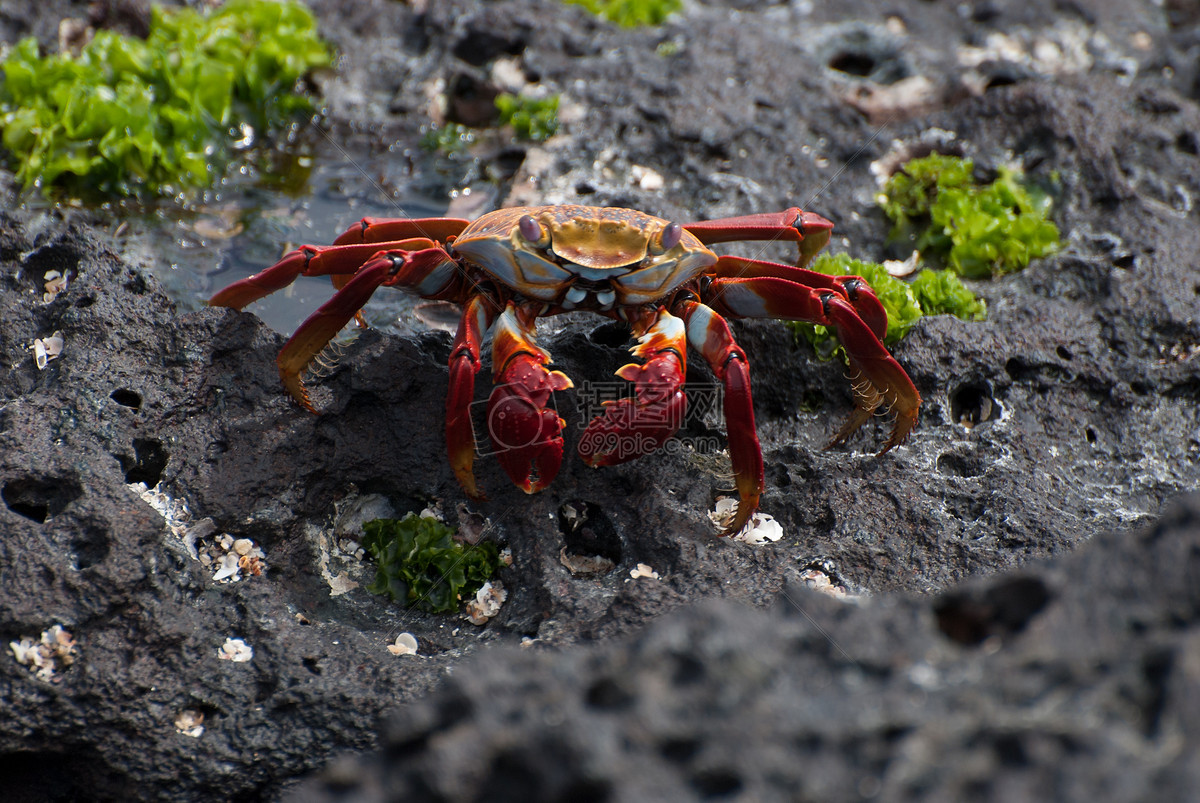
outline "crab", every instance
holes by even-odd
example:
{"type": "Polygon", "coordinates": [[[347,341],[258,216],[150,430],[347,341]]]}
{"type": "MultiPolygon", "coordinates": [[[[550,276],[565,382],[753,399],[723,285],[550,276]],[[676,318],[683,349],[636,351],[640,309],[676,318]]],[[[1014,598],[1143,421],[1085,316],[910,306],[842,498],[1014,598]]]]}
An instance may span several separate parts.
{"type": "Polygon", "coordinates": [[[630,350],[639,361],[622,366],[615,374],[632,383],[632,394],[610,402],[583,430],[577,451],[591,467],[619,464],[654,451],[671,439],[683,421],[687,403],[683,388],[689,346],[703,357],[722,386],[729,452],[740,504],[724,535],[741,531],[757,508],[764,489],[763,459],[755,425],[748,360],[726,320],[771,317],[831,326],[839,336],[850,365],[856,408],[829,445],[842,444],[882,406],[894,412],[894,422],[880,455],[903,442],[916,424],[921,397],[907,374],[882,344],[888,317],[874,292],[860,276],[832,277],[803,268],[830,239],[832,224],[820,215],[797,209],[681,224],[626,208],[561,205],[502,208],[471,221],[451,218],[404,219],[363,218],[328,246],[303,245],[271,267],[218,291],[209,304],[240,309],[304,276],[330,275],[337,292],[301,324],[277,357],[282,383],[300,405],[316,413],[302,379],[307,367],[353,318],[365,325],[360,311],[378,287],[389,286],[461,306],[461,317],[450,355],[445,431],[449,462],[462,489],[474,500],[486,499],[473,474],[476,444],[471,408],[485,335],[490,332],[493,385],[488,404],[488,430],[498,461],[514,483],[529,494],[544,489],[556,477],[563,455],[563,421],[552,406],[551,394],[574,386],[564,373],[549,369],[551,355],[537,344],[536,319],[572,311],[587,311],[628,323],[636,342],[630,350]],[[798,266],[713,253],[707,246],[728,241],[777,241],[798,243],[798,266]]]}

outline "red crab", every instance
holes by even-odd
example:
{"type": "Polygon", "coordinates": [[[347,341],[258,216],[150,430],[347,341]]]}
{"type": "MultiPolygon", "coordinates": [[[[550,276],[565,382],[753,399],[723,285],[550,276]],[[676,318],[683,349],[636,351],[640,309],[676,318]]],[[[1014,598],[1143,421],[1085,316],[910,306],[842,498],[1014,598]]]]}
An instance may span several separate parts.
{"type": "Polygon", "coordinates": [[[776,318],[818,323],[835,329],[850,361],[856,408],[829,445],[841,444],[884,403],[897,417],[881,453],[903,442],[916,423],[921,397],[905,372],[881,343],[888,323],[884,309],[866,282],[855,276],[832,277],[789,265],[712,253],[707,244],[745,240],[797,241],[803,266],[828,242],[833,224],[816,214],[796,209],[680,225],[630,209],[562,205],[499,209],[471,222],[459,219],[361,219],[330,246],[304,245],[268,268],[217,293],[209,303],[239,309],[303,276],[330,275],[337,292],[301,325],[277,357],[282,381],[296,401],[315,413],[300,377],[312,360],[353,317],[380,286],[396,286],[421,296],[460,304],[462,316],[449,361],[446,434],[450,465],[467,495],[484,499],[474,477],[475,438],[470,413],[483,338],[491,330],[494,387],[488,405],[489,433],[501,464],[514,483],[530,494],[543,489],[556,477],[563,453],[562,420],[549,405],[552,392],[573,387],[567,375],[547,369],[551,356],[536,344],[536,318],[581,309],[628,322],[638,340],[631,352],[645,362],[624,365],[616,375],[635,384],[633,396],[613,402],[584,429],[578,451],[590,466],[613,465],[653,451],[670,439],[682,422],[687,403],[683,391],[688,345],[703,356],[722,385],[729,448],[739,499],[737,515],[725,534],[739,532],[757,508],[764,485],[763,461],[755,427],[748,364],[725,319],[776,318]]]}

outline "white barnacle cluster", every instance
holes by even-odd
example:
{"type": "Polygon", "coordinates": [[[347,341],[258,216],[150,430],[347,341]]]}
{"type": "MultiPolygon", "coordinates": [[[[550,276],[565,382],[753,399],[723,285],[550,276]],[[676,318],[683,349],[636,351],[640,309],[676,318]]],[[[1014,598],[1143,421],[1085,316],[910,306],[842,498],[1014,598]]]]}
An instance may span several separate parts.
{"type": "Polygon", "coordinates": [[[647,564],[643,563],[638,563],[636,567],[630,571],[630,575],[631,579],[639,579],[643,578],[650,579],[660,579],[660,574],[647,564]]]}
{"type": "Polygon", "coordinates": [[[197,548],[197,556],[202,565],[216,570],[212,578],[214,582],[231,583],[241,580],[243,571],[247,576],[260,576],[266,568],[265,553],[250,538],[235,539],[228,534],[223,533],[210,540],[202,542],[197,548]]]}
{"type": "MultiPolygon", "coordinates": [[[[742,530],[733,536],[733,540],[754,545],[760,545],[781,540],[783,533],[781,525],[769,515],[759,512],[755,512],[742,530]]],[[[738,500],[730,497],[719,497],[716,503],[714,511],[708,514],[711,521],[721,529],[725,529],[734,521],[738,507],[738,500]]]]}
{"type": "Polygon", "coordinates": [[[49,270],[44,275],[44,285],[45,291],[43,295],[43,303],[51,303],[59,294],[66,291],[69,283],[69,277],[61,272],[56,270],[49,270]]]}
{"type": "Polygon", "coordinates": [[[178,733],[195,738],[202,736],[205,729],[203,724],[205,716],[203,711],[196,709],[187,708],[180,711],[177,715],[174,721],[174,725],[178,733]]]}
{"type": "Polygon", "coordinates": [[[61,331],[55,331],[51,336],[35,339],[30,347],[34,354],[35,363],[39,371],[45,369],[48,363],[61,355],[65,342],[61,331]]]}
{"type": "Polygon", "coordinates": [[[499,613],[501,607],[507,598],[507,591],[499,580],[485,582],[476,595],[474,599],[468,601],[464,606],[466,617],[472,624],[481,626],[499,613]]]}
{"type": "Polygon", "coordinates": [[[218,658],[231,661],[236,663],[249,662],[253,657],[253,648],[242,639],[229,637],[226,640],[218,651],[218,658]]]}
{"type": "Polygon", "coordinates": [[[193,523],[186,501],[174,499],[156,488],[148,489],[144,483],[135,483],[129,486],[163,517],[170,532],[182,541],[193,559],[197,560],[205,567],[214,571],[213,582],[235,583],[245,576],[260,576],[267,568],[265,552],[250,539],[235,539],[227,533],[218,533],[216,525],[209,517],[193,523]]]}
{"type": "Polygon", "coordinates": [[[10,642],[10,649],[18,663],[29,668],[39,678],[48,682],[60,682],[61,672],[73,664],[79,656],[79,649],[71,634],[63,629],[61,625],[56,624],[41,634],[40,641],[26,637],[18,641],[10,642]]]}

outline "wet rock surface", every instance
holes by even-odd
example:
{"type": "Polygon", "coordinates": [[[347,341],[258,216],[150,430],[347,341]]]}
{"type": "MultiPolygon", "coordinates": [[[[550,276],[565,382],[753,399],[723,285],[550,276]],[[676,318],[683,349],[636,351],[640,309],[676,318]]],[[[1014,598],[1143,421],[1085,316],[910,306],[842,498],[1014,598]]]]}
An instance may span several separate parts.
{"type": "MultiPolygon", "coordinates": [[[[626,204],[678,221],[804,206],[836,220],[834,250],[882,257],[888,224],[874,206],[871,164],[942,131],[984,170],[1012,162],[1061,182],[1055,213],[1065,248],[1014,277],[972,285],[990,304],[986,323],[926,317],[894,351],[925,399],[917,432],[905,447],[875,458],[888,426],[879,418],[844,449],[822,449],[852,404],[842,365],[820,362],[776,322],[739,323],[734,329],[750,358],[768,485],[762,508],[784,526],[781,541],[757,547],[717,538],[706,514],[729,484],[727,462],[686,448],[593,472],[572,456],[547,492],[527,498],[486,455],[476,466],[491,501],[469,507],[442,455],[449,335],[363,333],[314,390],[321,417],[302,412],[280,389],[274,358],[284,339],[250,314],[215,309],[183,314],[114,244],[99,213],[10,211],[0,216],[0,638],[33,645],[57,623],[74,639],[45,671],[18,648],[0,656],[0,770],[13,799],[337,798],[473,799],[513,790],[522,799],[784,799],[796,789],[815,799],[892,799],[1170,797],[1196,785],[1196,591],[1200,507],[1193,495],[1200,472],[1200,229],[1192,202],[1200,191],[1194,51],[1181,8],[1122,3],[1049,6],[926,3],[821,5],[696,2],[660,29],[621,31],[555,2],[448,3],[314,3],[326,33],[345,53],[335,73],[321,77],[332,138],[382,164],[392,141],[414,149],[436,94],[493,83],[497,60],[564,97],[561,134],[545,143],[488,154],[503,202],[626,204]],[[372,572],[343,537],[371,510],[417,511],[437,502],[448,521],[485,516],[487,535],[511,547],[507,603],[487,626],[402,610],[362,590],[372,572]],[[223,537],[254,540],[267,570],[222,583],[194,556],[223,537]],[[612,560],[609,573],[572,575],[559,556],[565,545],[612,560]],[[39,371],[30,346],[60,331],[64,351],[39,371]],[[297,790],[298,781],[339,755],[380,746],[380,756],[341,760],[297,790]],[[175,501],[168,521],[138,493],[139,482],[175,501]],[[395,656],[385,648],[403,631],[417,636],[419,656],[395,656]],[[44,301],[47,271],[68,275],[67,290],[44,301]],[[252,648],[248,662],[221,658],[228,638],[252,648]],[[810,584],[862,598],[852,605],[804,590],[810,584]],[[629,577],[644,562],[660,579],[629,577]]],[[[542,342],[577,384],[606,382],[628,358],[624,336],[600,318],[571,317],[545,323],[542,342]]],[[[70,3],[16,9],[3,34],[54,37],[47,15],[81,13],[70,3]]],[[[589,399],[581,389],[558,394],[570,445],[577,441],[589,399]]],[[[694,419],[684,442],[724,445],[718,418],[694,419]]],[[[693,400],[711,395],[712,376],[695,360],[688,377],[693,400]]],[[[786,260],[782,247],[747,244],[737,253],[786,260]]]]}

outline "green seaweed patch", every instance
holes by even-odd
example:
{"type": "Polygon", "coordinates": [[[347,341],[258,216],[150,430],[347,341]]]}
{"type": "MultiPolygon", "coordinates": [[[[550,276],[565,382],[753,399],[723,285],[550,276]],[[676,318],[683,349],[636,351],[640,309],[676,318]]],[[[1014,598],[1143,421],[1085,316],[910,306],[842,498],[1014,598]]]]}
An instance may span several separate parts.
{"type": "Polygon", "coordinates": [[[558,127],[557,115],[561,96],[555,94],[540,98],[536,98],[508,93],[501,93],[496,97],[495,102],[501,125],[512,127],[516,139],[537,142],[543,142],[555,133],[558,127]]]}
{"type": "Polygon", "coordinates": [[[581,6],[591,13],[621,27],[630,28],[642,26],[657,26],[662,24],[670,14],[677,12],[682,8],[682,0],[563,0],[565,4],[581,6]]]}
{"type": "Polygon", "coordinates": [[[277,127],[299,112],[312,113],[312,99],[297,90],[301,77],[332,62],[330,51],[317,35],[315,17],[300,3],[265,0],[233,0],[205,15],[187,8],[152,8],[149,36],[145,40],[100,30],[78,54],[40,55],[36,38],[25,38],[9,51],[2,65],[3,82],[0,86],[0,126],[10,165],[25,188],[40,187],[47,195],[55,185],[76,194],[169,195],[185,188],[206,188],[220,175],[234,141],[247,137],[243,123],[259,131],[277,127]]]}
{"type": "Polygon", "coordinates": [[[889,237],[894,242],[900,242],[967,278],[986,278],[1024,269],[1032,259],[1045,256],[1056,250],[1060,244],[1059,230],[1048,217],[1052,204],[1050,196],[1018,171],[1001,167],[994,182],[984,185],[975,182],[973,161],[937,153],[908,162],[890,178],[876,200],[894,224],[889,237]]]}
{"type": "MultiPolygon", "coordinates": [[[[890,275],[882,264],[858,260],[844,254],[821,254],[808,266],[811,270],[834,276],[857,275],[866,280],[884,307],[889,321],[884,343],[890,347],[900,340],[923,315],[950,314],[966,320],[982,320],[986,315],[986,304],[964,285],[958,276],[947,271],[922,270],[912,281],[905,281],[890,275]]],[[[801,322],[792,322],[787,325],[811,343],[819,358],[827,360],[844,353],[834,331],[829,327],[801,322]]]]}
{"type": "Polygon", "coordinates": [[[458,610],[463,600],[473,598],[479,590],[495,573],[501,565],[498,548],[494,543],[485,541],[473,546],[465,546],[453,539],[454,530],[436,520],[410,514],[401,520],[379,519],[365,523],[361,544],[376,563],[376,578],[365,587],[372,593],[390,596],[392,600],[433,613],[446,613],[458,610]]]}

